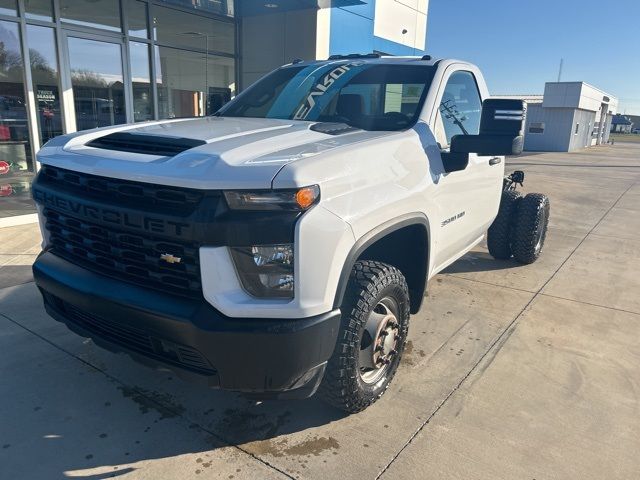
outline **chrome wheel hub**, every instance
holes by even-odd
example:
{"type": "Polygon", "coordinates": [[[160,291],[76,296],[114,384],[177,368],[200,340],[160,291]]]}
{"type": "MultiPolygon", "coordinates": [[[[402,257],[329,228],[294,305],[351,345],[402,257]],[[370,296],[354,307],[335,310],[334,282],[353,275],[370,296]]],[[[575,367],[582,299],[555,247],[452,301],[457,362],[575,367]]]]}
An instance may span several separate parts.
{"type": "Polygon", "coordinates": [[[396,316],[389,307],[392,301],[386,298],[379,302],[369,316],[360,346],[359,361],[361,379],[366,383],[375,383],[382,379],[392,359],[397,353],[397,348],[399,340],[399,324],[396,316]]]}

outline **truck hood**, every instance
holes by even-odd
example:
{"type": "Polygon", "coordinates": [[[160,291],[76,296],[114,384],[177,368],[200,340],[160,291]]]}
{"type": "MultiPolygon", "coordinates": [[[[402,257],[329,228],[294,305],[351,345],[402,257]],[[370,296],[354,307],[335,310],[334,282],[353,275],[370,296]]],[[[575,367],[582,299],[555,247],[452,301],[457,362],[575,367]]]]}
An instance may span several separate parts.
{"type": "Polygon", "coordinates": [[[91,174],[137,181],[201,189],[239,188],[252,189],[271,188],[273,179],[284,165],[300,159],[312,157],[346,145],[364,141],[393,133],[352,130],[338,135],[319,132],[309,129],[315,122],[273,119],[218,117],[206,117],[191,119],[179,119],[97,129],[60,136],[47,143],[38,153],[38,160],[42,163],[91,174]],[[143,135],[152,141],[156,137],[197,140],[205,143],[172,156],[99,148],[87,144],[118,131],[143,135]]]}

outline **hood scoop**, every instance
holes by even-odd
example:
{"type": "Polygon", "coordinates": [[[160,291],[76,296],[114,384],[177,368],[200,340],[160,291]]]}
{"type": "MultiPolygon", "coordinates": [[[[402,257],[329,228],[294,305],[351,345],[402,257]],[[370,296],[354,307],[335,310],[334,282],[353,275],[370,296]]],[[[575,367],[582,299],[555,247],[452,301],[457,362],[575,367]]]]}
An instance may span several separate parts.
{"type": "Polygon", "coordinates": [[[349,125],[345,123],[335,122],[321,122],[313,124],[309,128],[310,130],[331,135],[339,135],[351,132],[361,130],[357,128],[349,125]]]}
{"type": "Polygon", "coordinates": [[[95,148],[140,154],[163,156],[167,156],[171,157],[185,151],[205,144],[206,142],[202,140],[180,137],[165,136],[152,134],[125,132],[116,132],[105,136],[97,138],[88,143],[87,146],[95,148]]]}

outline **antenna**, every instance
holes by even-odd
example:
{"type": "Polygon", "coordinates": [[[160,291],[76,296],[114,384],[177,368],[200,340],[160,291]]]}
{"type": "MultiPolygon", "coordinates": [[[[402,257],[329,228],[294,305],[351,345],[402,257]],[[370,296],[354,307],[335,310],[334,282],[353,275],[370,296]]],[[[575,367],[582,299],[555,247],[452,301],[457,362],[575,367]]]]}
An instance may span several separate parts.
{"type": "Polygon", "coordinates": [[[557,82],[560,82],[561,80],[562,71],[563,67],[563,58],[561,58],[560,61],[558,75],[557,82]]]}

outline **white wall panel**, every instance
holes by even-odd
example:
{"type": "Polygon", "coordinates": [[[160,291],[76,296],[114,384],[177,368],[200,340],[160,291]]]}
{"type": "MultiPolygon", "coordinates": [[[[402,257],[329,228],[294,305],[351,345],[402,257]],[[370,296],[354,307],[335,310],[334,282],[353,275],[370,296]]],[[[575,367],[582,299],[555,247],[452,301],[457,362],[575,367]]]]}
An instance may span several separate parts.
{"type": "MultiPolygon", "coordinates": [[[[428,0],[394,0],[422,13],[426,14],[428,7],[428,0]]],[[[377,0],[380,2],[386,2],[392,0],[377,0]]]]}
{"type": "MultiPolygon", "coordinates": [[[[393,0],[399,3],[403,4],[415,10],[419,9],[418,8],[418,0],[393,0]]],[[[385,0],[377,0],[382,3],[386,3],[385,0]]]]}
{"type": "Polygon", "coordinates": [[[414,48],[424,49],[425,44],[426,26],[427,15],[422,12],[427,10],[420,10],[422,3],[427,3],[426,0],[421,1],[417,0],[377,0],[375,7],[374,30],[374,35],[381,38],[414,48]]]}
{"type": "Polygon", "coordinates": [[[424,50],[426,45],[427,16],[423,14],[418,13],[416,17],[416,32],[415,37],[414,48],[424,50]]]}

